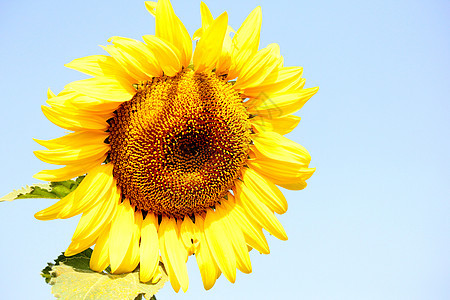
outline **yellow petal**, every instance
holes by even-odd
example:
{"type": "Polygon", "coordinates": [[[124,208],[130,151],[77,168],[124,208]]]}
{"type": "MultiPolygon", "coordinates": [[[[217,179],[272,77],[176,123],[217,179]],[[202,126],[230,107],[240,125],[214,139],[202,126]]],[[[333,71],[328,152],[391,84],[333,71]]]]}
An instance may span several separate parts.
{"type": "Polygon", "coordinates": [[[134,80],[136,82],[149,80],[153,77],[162,76],[162,71],[157,59],[155,56],[144,43],[133,39],[115,36],[109,39],[114,44],[103,47],[125,70],[134,80]]]}
{"type": "Polygon", "coordinates": [[[41,220],[51,220],[56,219],[61,210],[68,205],[72,206],[73,204],[74,198],[74,194],[73,192],[68,195],[49,207],[45,209],[38,212],[34,215],[36,219],[41,220]]]}
{"type": "Polygon", "coordinates": [[[159,281],[162,277],[162,271],[161,271],[162,269],[158,267],[156,270],[154,277],[151,279],[150,283],[155,284],[159,282],[159,281]]]}
{"type": "Polygon", "coordinates": [[[97,240],[96,244],[92,253],[90,260],[90,268],[95,271],[101,272],[108,267],[109,263],[109,241],[110,225],[107,225],[104,229],[97,240]]]}
{"type": "Polygon", "coordinates": [[[101,46],[104,50],[110,54],[128,74],[131,78],[132,77],[134,82],[144,81],[149,79],[150,77],[145,75],[140,68],[139,69],[136,65],[137,62],[135,58],[131,56],[121,49],[113,45],[108,45],[104,46],[101,46]]]}
{"type": "Polygon", "coordinates": [[[188,255],[192,255],[196,250],[198,246],[200,238],[199,237],[199,230],[196,224],[193,223],[190,217],[186,216],[182,222],[180,228],[180,235],[182,240],[185,247],[188,252],[188,255]]]}
{"type": "Polygon", "coordinates": [[[209,27],[214,20],[212,15],[207,5],[202,1],[201,2],[200,7],[202,26],[202,28],[205,30],[209,27]]]}
{"type": "Polygon", "coordinates": [[[315,88],[301,89],[297,91],[293,92],[288,92],[284,94],[269,98],[264,101],[259,105],[255,107],[248,110],[250,113],[269,118],[279,118],[293,113],[297,111],[319,90],[316,86],[315,88]]]}
{"type": "Polygon", "coordinates": [[[146,8],[149,12],[151,14],[155,17],[156,16],[156,12],[157,2],[151,1],[145,1],[145,4],[146,8]]]}
{"type": "Polygon", "coordinates": [[[192,52],[192,41],[188,32],[183,24],[175,14],[171,4],[169,0],[158,0],[155,19],[156,21],[155,35],[167,41],[175,47],[180,53],[179,59],[184,67],[187,67],[190,63],[192,52]]]}
{"type": "Polygon", "coordinates": [[[88,163],[69,165],[65,167],[59,169],[47,170],[43,170],[33,175],[34,178],[45,181],[62,181],[66,180],[71,179],[80,175],[86,174],[91,169],[105,161],[107,154],[95,161],[88,163]]]}
{"type": "Polygon", "coordinates": [[[130,272],[135,269],[138,265],[140,261],[140,248],[141,228],[143,220],[143,216],[141,211],[136,211],[135,214],[135,222],[133,234],[131,248],[132,246],[131,255],[131,263],[130,261],[131,270],[130,272]]]}
{"type": "MultiPolygon", "coordinates": [[[[230,35],[231,32],[236,32],[229,26],[227,26],[226,33],[223,40],[222,50],[220,54],[217,59],[215,66],[215,74],[220,75],[227,74],[231,64],[231,58],[230,54],[232,45],[232,41],[230,35]]],[[[201,7],[202,27],[195,31],[193,37],[194,41],[202,38],[207,28],[213,23],[214,19],[209,9],[205,3],[201,1],[201,7]]]]}
{"type": "Polygon", "coordinates": [[[83,119],[88,118],[92,118],[100,120],[102,127],[104,121],[113,117],[115,108],[121,104],[121,102],[114,102],[97,99],[80,94],[75,92],[62,96],[58,95],[58,96],[46,101],[51,106],[52,110],[64,114],[64,117],[71,119],[75,119],[79,118],[83,119]],[[97,108],[100,107],[104,109],[103,112],[97,108]]]}
{"type": "Polygon", "coordinates": [[[68,103],[72,106],[77,108],[80,111],[89,113],[101,116],[108,115],[105,119],[113,118],[113,112],[117,109],[121,102],[113,101],[106,101],[89,97],[83,95],[79,95],[81,96],[71,98],[68,103]]]}
{"type": "Polygon", "coordinates": [[[241,272],[246,273],[251,273],[252,269],[250,259],[246,242],[243,234],[238,224],[236,223],[229,217],[231,213],[232,207],[224,203],[228,201],[224,201],[221,205],[216,205],[216,211],[219,217],[221,217],[224,223],[227,234],[233,248],[235,254],[237,267],[241,272]]]}
{"type": "Polygon", "coordinates": [[[231,244],[226,233],[224,226],[223,220],[218,216],[216,212],[211,209],[207,209],[206,216],[204,224],[204,229],[208,245],[215,260],[220,269],[224,274],[227,279],[234,284],[236,277],[236,258],[231,244]]]}
{"type": "Polygon", "coordinates": [[[111,38],[114,45],[119,49],[129,56],[129,60],[136,70],[139,70],[144,76],[149,77],[157,77],[162,76],[162,70],[154,53],[143,43],[134,39],[119,37],[116,36],[111,38]]]}
{"type": "Polygon", "coordinates": [[[53,107],[41,106],[42,110],[45,116],[53,123],[58,126],[66,129],[75,131],[82,130],[102,130],[104,131],[108,129],[107,119],[100,116],[95,115],[87,113],[88,114],[81,114],[77,112],[73,111],[69,111],[69,109],[64,110],[57,108],[53,107]]]}
{"type": "Polygon", "coordinates": [[[71,217],[91,208],[98,203],[100,194],[100,191],[105,192],[110,189],[112,182],[112,164],[95,166],[79,185],[76,190],[72,192],[53,205],[35,214],[36,219],[45,220],[59,218],[64,218],[71,217]]]}
{"type": "Polygon", "coordinates": [[[200,28],[196,30],[193,35],[193,41],[197,41],[198,40],[202,37],[204,31],[203,28],[200,28]]]}
{"type": "Polygon", "coordinates": [[[109,252],[111,268],[112,273],[113,271],[114,273],[121,264],[124,259],[130,244],[132,237],[134,228],[134,210],[131,206],[128,199],[125,199],[121,204],[117,206],[117,210],[111,224],[111,228],[109,244],[109,252]]]}
{"type": "Polygon", "coordinates": [[[64,253],[65,256],[72,256],[81,252],[87,249],[93,245],[94,245],[96,241],[96,237],[95,239],[82,240],[72,241],[71,243],[64,253]]]}
{"type": "Polygon", "coordinates": [[[232,41],[233,45],[231,50],[232,60],[232,65],[229,71],[228,80],[238,77],[244,65],[257,51],[259,46],[260,38],[260,34],[262,19],[261,7],[258,6],[250,13],[234,36],[232,41]]]}
{"type": "Polygon", "coordinates": [[[193,36],[193,40],[197,40],[201,38],[206,30],[211,24],[214,20],[213,16],[208,7],[203,1],[201,1],[200,8],[202,27],[195,31],[195,32],[193,36]]]}
{"type": "Polygon", "coordinates": [[[54,139],[48,140],[44,140],[32,139],[37,143],[49,149],[58,149],[62,148],[75,149],[83,146],[90,145],[102,144],[109,135],[109,133],[98,130],[90,130],[88,131],[80,131],[68,134],[64,136],[54,139]]]}
{"type": "Polygon", "coordinates": [[[72,89],[82,94],[86,95],[90,97],[112,101],[124,102],[129,100],[133,97],[136,92],[134,88],[128,81],[103,77],[96,77],[72,82],[65,86],[65,88],[72,89]]]}
{"type": "Polygon", "coordinates": [[[155,55],[158,59],[160,65],[165,75],[169,76],[173,76],[177,74],[181,70],[182,66],[177,49],[173,48],[174,47],[159,37],[150,35],[145,35],[147,36],[143,36],[144,41],[146,42],[148,47],[155,55]]]}
{"type": "Polygon", "coordinates": [[[147,215],[143,221],[141,229],[140,261],[140,280],[143,282],[147,282],[154,278],[156,274],[159,262],[159,251],[158,232],[157,234],[158,226],[158,221],[156,216],[152,213],[148,211],[147,215]]]}
{"type": "Polygon", "coordinates": [[[216,75],[222,75],[227,74],[231,66],[231,61],[232,61],[230,53],[231,52],[232,42],[230,35],[231,32],[234,32],[232,28],[228,26],[227,32],[224,38],[223,46],[222,48],[222,52],[216,64],[215,71],[216,75]]]}
{"type": "Polygon", "coordinates": [[[249,217],[248,217],[240,206],[234,205],[230,215],[230,219],[239,225],[244,235],[246,241],[248,245],[263,254],[269,254],[270,250],[266,239],[262,231],[262,227],[249,217]]]}
{"type": "Polygon", "coordinates": [[[116,78],[120,78],[126,81],[131,85],[133,80],[121,66],[117,62],[114,58],[104,55],[94,55],[76,59],[65,65],[66,67],[92,76],[103,77],[116,78]]]}
{"type": "Polygon", "coordinates": [[[243,207],[247,214],[263,227],[271,234],[281,240],[287,240],[287,236],[285,231],[282,225],[274,215],[258,198],[252,191],[242,184],[237,185],[236,205],[243,207]]]}
{"type": "MultiPolygon", "coordinates": [[[[113,164],[108,164],[104,165],[100,165],[90,171],[76,189],[76,190],[68,195],[73,195],[74,199],[73,203],[71,203],[63,208],[57,216],[62,219],[69,218],[89,210],[101,201],[114,201],[108,197],[108,191],[116,191],[116,182],[112,174],[113,168],[113,164]]],[[[111,198],[115,195],[110,195],[111,198]]]]}
{"type": "Polygon", "coordinates": [[[300,78],[300,79],[292,84],[293,85],[286,88],[283,90],[281,91],[284,92],[284,90],[288,91],[288,89],[296,90],[297,89],[303,89],[306,81],[306,79],[302,78],[300,78]]]}
{"type": "Polygon", "coordinates": [[[274,119],[257,116],[249,120],[254,127],[256,132],[262,132],[273,131],[278,133],[284,135],[292,131],[299,123],[301,119],[300,117],[293,115],[287,115],[287,116],[279,118],[274,119]]]}
{"type": "Polygon", "coordinates": [[[195,217],[195,223],[199,229],[199,244],[195,254],[196,260],[201,274],[202,280],[205,290],[211,289],[214,285],[217,278],[221,275],[220,270],[215,261],[213,257],[209,248],[204,230],[204,220],[201,216],[197,215],[195,217]]]}
{"type": "Polygon", "coordinates": [[[102,231],[106,225],[108,225],[111,221],[111,219],[116,211],[118,203],[120,196],[115,186],[107,192],[105,196],[101,199],[99,203],[88,211],[83,213],[75,231],[72,238],[73,241],[92,240],[96,239],[102,231]]]}
{"type": "MultiPolygon", "coordinates": [[[[161,226],[159,232],[164,236],[163,240],[164,240],[163,248],[161,250],[165,254],[162,256],[164,265],[169,267],[169,277],[172,284],[172,278],[176,277],[176,282],[178,282],[185,293],[189,287],[189,282],[186,264],[187,252],[180,238],[178,227],[174,218],[169,218],[162,216],[161,226]]],[[[177,284],[173,287],[175,291],[178,286],[177,284]]]]}
{"type": "Polygon", "coordinates": [[[56,96],[51,90],[52,89],[48,88],[47,95],[48,99],[50,99],[56,96]]]}
{"type": "Polygon", "coordinates": [[[278,65],[280,58],[280,50],[278,44],[271,44],[263,49],[257,52],[249,61],[244,64],[237,80],[233,88],[240,90],[257,86],[259,86],[264,80],[278,65]]]}
{"type": "Polygon", "coordinates": [[[50,164],[65,165],[70,164],[75,162],[80,163],[88,163],[97,160],[102,157],[108,152],[110,148],[108,144],[100,143],[101,144],[94,145],[80,146],[80,149],[66,149],[44,150],[40,150],[34,151],[35,156],[41,160],[50,164]]]}
{"type": "Polygon", "coordinates": [[[252,135],[253,142],[259,153],[268,158],[275,160],[283,161],[292,163],[298,165],[302,167],[308,167],[311,157],[309,153],[304,147],[297,143],[275,132],[265,131],[252,135]]]}
{"type": "Polygon", "coordinates": [[[303,68],[299,67],[285,67],[280,69],[277,68],[270,73],[258,86],[250,87],[246,87],[244,91],[245,95],[252,98],[261,97],[261,94],[265,94],[269,96],[277,92],[281,92],[289,89],[295,86],[295,84],[301,81],[305,81],[301,77],[303,72],[303,68]]]}
{"type": "Polygon", "coordinates": [[[246,168],[243,174],[243,183],[250,189],[251,189],[261,202],[265,204],[269,209],[279,214],[282,214],[286,212],[288,207],[288,204],[284,196],[275,184],[265,178],[261,175],[256,172],[252,169],[246,168]]]}
{"type": "Polygon", "coordinates": [[[214,67],[218,60],[222,51],[222,47],[225,34],[227,29],[228,17],[227,13],[225,12],[215,19],[211,24],[205,31],[197,45],[194,54],[193,60],[196,72],[211,71],[214,67]]]}
{"type": "Polygon", "coordinates": [[[142,215],[141,211],[136,211],[134,214],[134,219],[133,232],[130,244],[127,252],[121,264],[116,268],[115,273],[119,274],[132,272],[138,266],[140,257],[140,253],[139,242],[141,233],[142,215]]]}
{"type": "Polygon", "coordinates": [[[58,96],[48,99],[46,103],[55,108],[62,110],[66,109],[83,114],[94,114],[98,116],[104,117],[104,119],[108,119],[112,117],[112,113],[121,103],[121,102],[95,98],[89,97],[85,95],[79,93],[73,90],[65,89],[58,96]]]}
{"type": "Polygon", "coordinates": [[[174,270],[174,266],[170,263],[167,251],[166,241],[166,230],[169,224],[169,218],[163,216],[160,225],[158,229],[158,235],[159,247],[161,254],[161,260],[164,265],[168,275],[171,285],[175,292],[179,292],[181,286],[179,281],[174,270]]]}
{"type": "MultiPolygon", "coordinates": [[[[246,165],[263,175],[276,184],[287,189],[298,190],[306,187],[306,180],[310,178],[314,172],[316,168],[309,168],[300,164],[297,164],[280,160],[272,159],[259,154],[257,158],[248,160],[246,165]]],[[[258,153],[256,149],[252,148],[254,153],[258,153]]]]}

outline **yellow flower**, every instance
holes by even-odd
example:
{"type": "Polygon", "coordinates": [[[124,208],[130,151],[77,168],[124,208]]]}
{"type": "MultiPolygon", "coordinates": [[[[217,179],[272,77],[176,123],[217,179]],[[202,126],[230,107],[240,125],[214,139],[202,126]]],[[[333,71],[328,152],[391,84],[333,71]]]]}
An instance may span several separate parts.
{"type": "Polygon", "coordinates": [[[36,151],[36,156],[44,162],[65,166],[59,169],[44,170],[36,174],[36,178],[47,181],[61,181],[87,174],[77,189],[55,204],[37,213],[36,218],[44,220],[69,218],[83,213],[65,255],[71,256],[95,245],[90,265],[93,270],[102,271],[110,264],[113,273],[131,272],[139,265],[142,282],[158,280],[158,262],[163,262],[175,291],[188,289],[187,258],[195,253],[205,289],[210,289],[222,272],[231,283],[235,281],[237,269],[245,273],[251,273],[249,253],[251,248],[268,255],[269,248],[262,229],[282,240],[288,239],[286,233],[274,213],[283,214],[287,209],[287,202],[276,185],[293,190],[303,189],[315,169],[309,168],[310,155],[303,147],[283,136],[297,126],[301,118],[291,115],[319,90],[315,88],[303,89],[302,67],[284,67],[277,43],[258,50],[261,24],[261,10],[258,6],[235,33],[229,26],[227,12],[214,19],[206,5],[201,3],[202,27],[195,32],[196,47],[183,24],[175,14],[169,0],[146,2],[147,8],[156,18],[156,34],[143,37],[144,42],[122,37],[111,37],[112,44],[103,47],[110,55],[95,55],[74,60],[66,66],[94,77],[69,83],[57,96],[49,91],[47,106],[43,106],[43,112],[51,122],[73,132],[56,139],[36,142],[48,149],[36,151]]]}

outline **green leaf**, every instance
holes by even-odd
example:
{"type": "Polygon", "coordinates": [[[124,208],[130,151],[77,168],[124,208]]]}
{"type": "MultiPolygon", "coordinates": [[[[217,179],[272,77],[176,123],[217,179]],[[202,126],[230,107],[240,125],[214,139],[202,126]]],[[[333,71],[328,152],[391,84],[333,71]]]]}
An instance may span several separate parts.
{"type": "Polygon", "coordinates": [[[12,201],[17,199],[32,198],[41,198],[60,199],[64,197],[77,188],[78,186],[84,178],[84,176],[80,176],[75,180],[68,180],[60,182],[51,182],[48,184],[36,184],[29,186],[28,185],[12,192],[0,198],[0,202],[8,201],[12,201]]]}
{"type": "MultiPolygon", "coordinates": [[[[0,202],[7,201],[12,201],[21,197],[25,195],[29,195],[29,198],[36,198],[35,196],[40,193],[44,193],[50,189],[50,185],[48,184],[34,184],[36,185],[22,187],[21,189],[15,190],[14,190],[8,194],[0,198],[0,202]]],[[[49,198],[57,198],[53,196],[52,196],[49,198]]],[[[43,196],[40,198],[48,198],[43,196]]]]}
{"type": "Polygon", "coordinates": [[[59,197],[60,199],[67,195],[71,192],[71,189],[67,187],[64,185],[55,185],[55,183],[52,183],[51,185],[52,189],[52,193],[56,195],[58,199],[59,197]]]}
{"type": "Polygon", "coordinates": [[[89,263],[90,258],[93,250],[90,247],[82,252],[70,257],[65,256],[63,252],[55,259],[54,263],[50,263],[41,271],[41,275],[45,280],[47,284],[53,284],[54,274],[52,273],[53,267],[59,265],[63,263],[69,266],[71,266],[79,270],[90,270],[89,263]]]}
{"type": "Polygon", "coordinates": [[[70,257],[60,255],[55,261],[55,263],[49,263],[47,267],[41,273],[47,283],[52,284],[52,292],[56,298],[67,299],[131,299],[151,299],[164,285],[168,279],[163,266],[160,263],[161,279],[155,284],[139,282],[139,273],[138,269],[130,273],[118,275],[114,275],[107,272],[98,273],[89,269],[89,262],[92,251],[90,248],[78,254],[70,257]]]}

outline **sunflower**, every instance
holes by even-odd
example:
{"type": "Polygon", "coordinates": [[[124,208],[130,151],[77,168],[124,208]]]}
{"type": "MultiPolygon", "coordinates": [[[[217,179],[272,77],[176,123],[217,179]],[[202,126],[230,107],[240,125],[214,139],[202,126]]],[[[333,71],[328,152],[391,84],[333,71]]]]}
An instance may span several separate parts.
{"type": "Polygon", "coordinates": [[[290,190],[303,189],[315,169],[309,167],[310,155],[303,147],[283,136],[295,128],[301,119],[293,114],[319,89],[313,88],[303,89],[302,67],[284,67],[278,44],[271,44],[260,50],[261,7],[254,9],[235,33],[229,25],[226,11],[214,19],[207,6],[201,2],[202,27],[196,31],[192,39],[181,21],[175,14],[169,0],[146,2],[146,7],[156,20],[156,34],[143,36],[143,41],[114,36],[104,48],[109,55],[95,55],[73,60],[66,66],[94,77],[69,83],[58,95],[48,92],[47,106],[41,108],[51,122],[71,132],[61,138],[35,141],[49,150],[35,151],[35,155],[44,162],[64,166],[60,169],[44,170],[36,174],[35,178],[46,181],[61,181],[87,174],[77,189],[53,205],[35,214],[39,220],[63,219],[82,214],[65,256],[71,256],[95,245],[90,262],[91,269],[101,272],[110,265],[112,273],[132,272],[139,265],[141,282],[156,281],[160,278],[158,263],[163,262],[174,291],[186,291],[189,283],[186,262],[190,255],[195,255],[205,289],[210,289],[222,273],[231,282],[235,281],[237,269],[244,273],[252,272],[249,254],[251,249],[268,255],[269,248],[262,229],[281,240],[288,239],[285,231],[275,215],[287,212],[287,202],[277,185],[290,190]],[[194,52],[192,40],[198,40],[194,52]]]}

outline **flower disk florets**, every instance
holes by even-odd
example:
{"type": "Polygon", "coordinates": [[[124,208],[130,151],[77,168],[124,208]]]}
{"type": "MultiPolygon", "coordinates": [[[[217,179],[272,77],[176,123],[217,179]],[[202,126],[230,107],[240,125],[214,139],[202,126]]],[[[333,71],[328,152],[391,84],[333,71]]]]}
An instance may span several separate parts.
{"type": "Polygon", "coordinates": [[[164,76],[139,85],[135,96],[129,101],[124,103],[116,110],[113,118],[109,120],[110,128],[110,158],[115,167],[113,173],[124,197],[128,198],[131,204],[139,209],[161,215],[180,218],[200,213],[213,206],[224,197],[238,176],[247,158],[250,140],[250,127],[246,110],[239,95],[230,84],[214,74],[196,74],[191,70],[187,69],[172,77],[164,76]]]}

